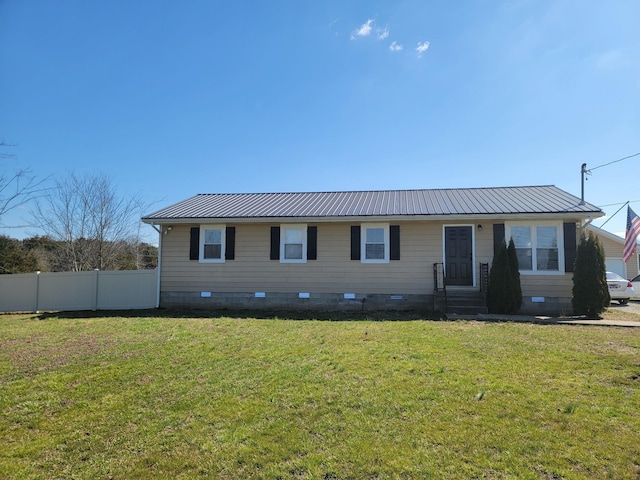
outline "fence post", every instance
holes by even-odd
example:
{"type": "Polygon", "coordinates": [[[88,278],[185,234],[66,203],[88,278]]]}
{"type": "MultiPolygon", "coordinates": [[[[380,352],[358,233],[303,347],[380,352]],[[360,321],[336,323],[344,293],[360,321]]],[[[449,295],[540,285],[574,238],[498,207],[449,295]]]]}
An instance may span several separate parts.
{"type": "Polygon", "coordinates": [[[40,271],[36,271],[35,273],[36,277],[35,299],[35,304],[33,313],[37,314],[39,310],[39,287],[40,271]]]}
{"type": "Polygon", "coordinates": [[[99,287],[99,269],[94,269],[95,275],[95,298],[94,307],[93,311],[97,311],[98,309],[99,287]]]}

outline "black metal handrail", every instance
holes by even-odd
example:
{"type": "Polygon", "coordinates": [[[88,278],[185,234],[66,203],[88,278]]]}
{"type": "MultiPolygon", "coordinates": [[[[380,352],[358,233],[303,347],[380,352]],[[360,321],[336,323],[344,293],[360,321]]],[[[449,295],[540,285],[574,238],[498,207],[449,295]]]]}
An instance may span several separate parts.
{"type": "Polygon", "coordinates": [[[446,291],[446,277],[443,263],[433,263],[434,279],[434,291],[446,291]]]}
{"type": "Polygon", "coordinates": [[[433,263],[434,285],[434,311],[439,311],[437,303],[439,296],[442,300],[442,312],[446,312],[447,306],[446,274],[443,263],[433,263]]]}
{"type": "Polygon", "coordinates": [[[488,292],[489,276],[489,264],[487,263],[480,263],[480,291],[484,293],[486,296],[487,290],[488,292]]]}

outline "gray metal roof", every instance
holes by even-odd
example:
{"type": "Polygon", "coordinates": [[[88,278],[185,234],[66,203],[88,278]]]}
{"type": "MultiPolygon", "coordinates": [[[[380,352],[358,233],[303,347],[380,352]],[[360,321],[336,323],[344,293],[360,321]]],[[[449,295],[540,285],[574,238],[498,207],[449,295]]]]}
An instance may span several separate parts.
{"type": "Polygon", "coordinates": [[[566,214],[575,213],[577,218],[594,214],[599,217],[604,213],[597,207],[588,203],[580,204],[580,199],[552,185],[540,186],[444,189],[364,191],[282,193],[199,194],[143,217],[143,222],[152,223],[175,220],[202,219],[237,219],[300,218],[412,216],[490,215],[509,214],[566,214]]]}

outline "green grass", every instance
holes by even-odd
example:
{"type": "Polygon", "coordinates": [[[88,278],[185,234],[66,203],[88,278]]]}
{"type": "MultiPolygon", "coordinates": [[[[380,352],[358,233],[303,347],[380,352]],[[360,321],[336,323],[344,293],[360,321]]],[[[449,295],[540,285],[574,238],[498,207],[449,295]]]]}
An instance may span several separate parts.
{"type": "Polygon", "coordinates": [[[640,329],[504,323],[413,321],[328,321],[210,317],[153,317],[58,315],[0,315],[0,478],[33,479],[211,478],[322,479],[425,478],[638,479],[640,473],[640,329]]]}

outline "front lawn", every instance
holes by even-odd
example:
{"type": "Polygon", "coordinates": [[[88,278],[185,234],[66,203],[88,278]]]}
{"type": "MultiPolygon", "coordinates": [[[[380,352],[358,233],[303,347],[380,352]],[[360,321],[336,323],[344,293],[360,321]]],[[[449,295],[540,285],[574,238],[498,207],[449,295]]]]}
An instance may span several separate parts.
{"type": "Polygon", "coordinates": [[[454,321],[328,321],[211,317],[91,316],[62,315],[0,315],[0,478],[119,479],[236,478],[299,479],[433,478],[630,479],[640,475],[640,329],[454,321]]]}

